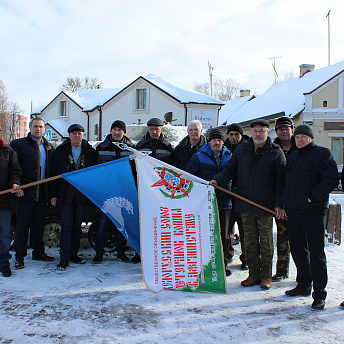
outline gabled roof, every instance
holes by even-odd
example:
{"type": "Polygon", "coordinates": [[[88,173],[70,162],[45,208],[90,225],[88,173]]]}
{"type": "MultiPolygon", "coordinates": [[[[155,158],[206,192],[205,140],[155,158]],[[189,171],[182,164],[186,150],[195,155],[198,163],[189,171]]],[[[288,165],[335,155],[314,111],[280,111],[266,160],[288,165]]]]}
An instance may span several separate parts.
{"type": "Polygon", "coordinates": [[[72,100],[77,105],[81,108],[83,112],[89,112],[95,109],[99,106],[102,106],[114,98],[141,78],[159,89],[182,104],[194,103],[199,104],[206,104],[223,105],[224,103],[215,98],[181,87],[177,86],[158,76],[150,73],[146,78],[141,76],[125,87],[121,88],[94,89],[88,90],[81,90],[73,92],[62,91],[51,101],[49,103],[37,102],[32,102],[32,107],[31,114],[40,114],[62,93],[72,100]]]}
{"type": "Polygon", "coordinates": [[[63,119],[55,119],[57,120],[52,120],[47,122],[46,124],[53,128],[58,134],[64,138],[66,138],[69,136],[68,131],[69,126],[72,124],[67,121],[63,119]]]}
{"type": "MultiPolygon", "coordinates": [[[[273,85],[261,95],[247,102],[240,108],[230,113],[230,116],[226,119],[228,123],[241,123],[253,120],[253,119],[267,117],[276,114],[280,114],[284,112],[286,116],[293,118],[303,111],[305,106],[305,94],[309,94],[315,91],[320,87],[330,81],[344,71],[344,61],[304,74],[302,78],[298,77],[273,85]]],[[[222,111],[226,112],[227,103],[220,111],[220,117],[222,111]]]]}

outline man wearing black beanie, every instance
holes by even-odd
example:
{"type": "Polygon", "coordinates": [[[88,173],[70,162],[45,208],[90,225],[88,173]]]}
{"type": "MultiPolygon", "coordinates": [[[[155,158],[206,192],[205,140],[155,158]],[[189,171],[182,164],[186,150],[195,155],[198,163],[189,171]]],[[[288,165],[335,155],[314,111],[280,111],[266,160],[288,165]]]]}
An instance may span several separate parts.
{"type": "Polygon", "coordinates": [[[295,129],[294,133],[297,150],[288,155],[285,177],[285,187],[281,199],[285,207],[288,218],[287,226],[291,253],[297,269],[296,288],[284,292],[289,296],[309,296],[313,287],[313,300],[312,308],[316,310],[322,310],[325,306],[327,278],[326,258],[324,248],[324,237],[325,231],[324,222],[329,202],[329,194],[338,185],[338,178],[337,165],[332,153],[328,148],[317,146],[314,142],[314,135],[310,125],[302,124],[295,129]]]}

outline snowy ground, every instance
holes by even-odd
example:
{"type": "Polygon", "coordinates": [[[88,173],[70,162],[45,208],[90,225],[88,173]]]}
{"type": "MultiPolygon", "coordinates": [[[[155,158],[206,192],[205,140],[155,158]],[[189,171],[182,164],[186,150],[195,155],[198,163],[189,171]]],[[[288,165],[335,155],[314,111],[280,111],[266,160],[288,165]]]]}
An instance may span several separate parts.
{"type": "MultiPolygon", "coordinates": [[[[297,298],[290,298],[284,295],[284,291],[295,286],[295,266],[291,263],[290,279],[273,285],[269,291],[262,291],[259,286],[244,289],[239,282],[247,277],[247,272],[241,271],[237,254],[232,267],[233,274],[227,278],[228,294],[224,295],[165,291],[155,294],[146,289],[143,280],[140,265],[119,262],[112,253],[99,265],[91,264],[94,253],[92,249],[84,249],[79,253],[88,261],[83,265],[72,265],[63,272],[56,271],[57,261],[53,262],[32,261],[29,255],[25,261],[26,268],[22,270],[13,270],[13,277],[0,279],[1,296],[0,317],[0,343],[36,344],[47,343],[69,344],[74,343],[95,343],[99,344],[120,343],[218,343],[315,343],[343,343],[344,329],[344,311],[339,308],[340,302],[344,300],[344,244],[341,246],[327,245],[326,250],[328,260],[329,276],[327,305],[325,311],[312,311],[310,307],[312,301],[311,297],[297,298]]],[[[48,249],[47,252],[58,260],[58,249],[48,249]]],[[[344,205],[343,194],[334,197],[344,205]]]]}

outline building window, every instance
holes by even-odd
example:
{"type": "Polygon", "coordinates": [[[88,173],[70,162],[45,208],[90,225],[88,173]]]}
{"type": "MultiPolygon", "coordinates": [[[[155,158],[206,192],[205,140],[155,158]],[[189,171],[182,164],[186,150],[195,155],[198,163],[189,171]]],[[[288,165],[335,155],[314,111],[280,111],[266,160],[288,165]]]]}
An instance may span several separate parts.
{"type": "Polygon", "coordinates": [[[97,136],[98,136],[98,124],[99,123],[95,124],[94,129],[94,135],[97,136]]]}
{"type": "Polygon", "coordinates": [[[323,107],[326,108],[327,108],[327,101],[323,101],[323,107]]]}
{"type": "Polygon", "coordinates": [[[145,89],[137,89],[136,92],[136,109],[146,109],[147,101],[147,90],[145,89]]]}
{"type": "Polygon", "coordinates": [[[67,117],[67,102],[65,101],[60,101],[60,109],[59,116],[62,117],[67,117]]]}
{"type": "Polygon", "coordinates": [[[343,164],[343,151],[344,138],[332,138],[332,151],[336,161],[339,165],[343,164]]]}

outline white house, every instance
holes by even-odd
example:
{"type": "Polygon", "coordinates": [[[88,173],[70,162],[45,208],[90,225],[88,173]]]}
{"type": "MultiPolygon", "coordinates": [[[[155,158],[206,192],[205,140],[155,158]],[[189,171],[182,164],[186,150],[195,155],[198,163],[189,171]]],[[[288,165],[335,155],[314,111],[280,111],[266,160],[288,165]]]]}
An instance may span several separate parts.
{"type": "Polygon", "coordinates": [[[78,123],[84,126],[86,130],[85,134],[87,139],[91,141],[102,140],[109,132],[112,122],[117,119],[123,120],[126,124],[145,123],[152,117],[157,117],[163,120],[166,113],[173,112],[173,125],[185,125],[193,119],[200,119],[205,129],[217,126],[219,111],[224,103],[212,97],[195,92],[175,85],[155,75],[151,74],[146,77],[141,76],[125,87],[120,89],[105,89],[83,90],[71,93],[62,91],[52,100],[44,105],[32,103],[31,116],[43,118],[52,132],[52,141],[60,141],[67,136],[66,128],[73,123],[78,123]]]}

